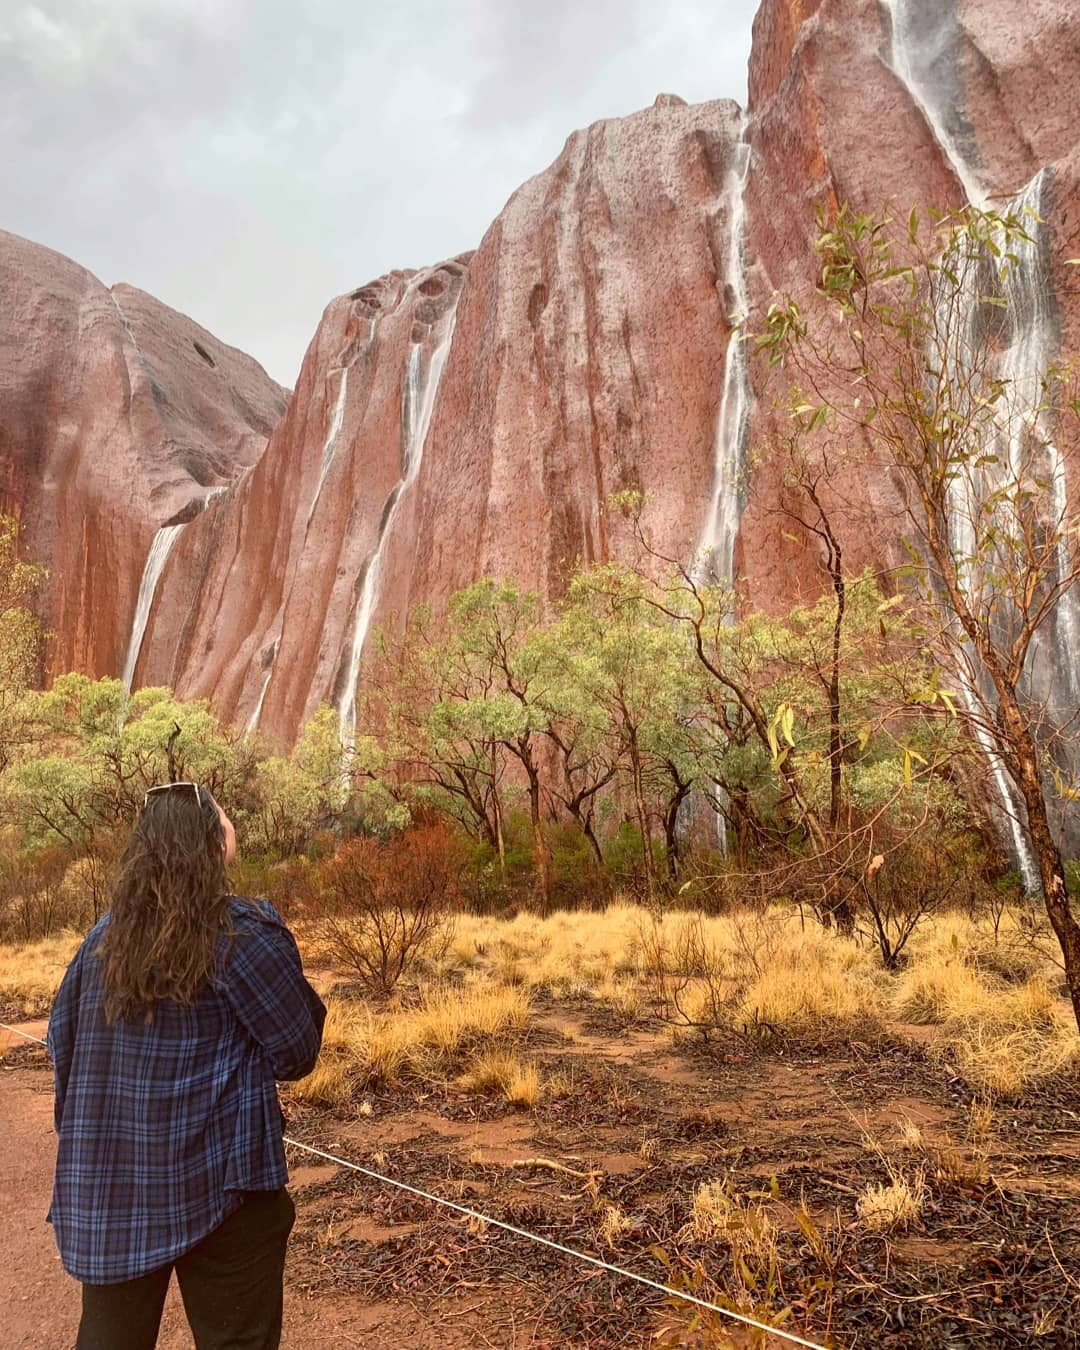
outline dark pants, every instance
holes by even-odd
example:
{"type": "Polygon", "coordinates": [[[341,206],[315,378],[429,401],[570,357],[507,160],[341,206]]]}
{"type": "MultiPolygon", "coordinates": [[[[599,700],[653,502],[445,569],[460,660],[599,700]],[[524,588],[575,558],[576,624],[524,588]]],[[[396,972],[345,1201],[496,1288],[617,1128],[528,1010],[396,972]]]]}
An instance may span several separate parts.
{"type": "Polygon", "coordinates": [[[275,1192],[247,1192],[242,1206],[192,1249],[172,1263],[131,1281],[108,1285],[83,1285],[82,1316],[75,1350],[154,1350],[170,1276],[174,1268],[197,1350],[277,1350],[281,1335],[284,1261],[287,1241],[296,1212],[286,1189],[275,1192]]]}

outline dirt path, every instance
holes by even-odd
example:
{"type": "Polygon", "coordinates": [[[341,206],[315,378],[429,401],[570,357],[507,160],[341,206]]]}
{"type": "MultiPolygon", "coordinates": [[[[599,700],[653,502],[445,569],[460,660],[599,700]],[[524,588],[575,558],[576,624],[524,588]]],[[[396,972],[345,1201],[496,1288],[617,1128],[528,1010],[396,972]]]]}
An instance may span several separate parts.
{"type": "MultiPolygon", "coordinates": [[[[79,1286],[63,1272],[45,1215],[49,1205],[55,1149],[52,1121],[51,1080],[46,1069],[0,1068],[0,1215],[0,1297],[2,1350],[71,1350],[79,1315],[79,1286]]],[[[306,1301],[287,1290],[283,1350],[346,1350],[354,1346],[371,1347],[408,1345],[424,1350],[448,1345],[441,1331],[436,1338],[421,1315],[399,1307],[365,1304],[359,1299],[322,1296],[317,1300],[306,1301]]],[[[167,1300],[158,1350],[191,1350],[192,1342],[174,1282],[167,1300]]]]}

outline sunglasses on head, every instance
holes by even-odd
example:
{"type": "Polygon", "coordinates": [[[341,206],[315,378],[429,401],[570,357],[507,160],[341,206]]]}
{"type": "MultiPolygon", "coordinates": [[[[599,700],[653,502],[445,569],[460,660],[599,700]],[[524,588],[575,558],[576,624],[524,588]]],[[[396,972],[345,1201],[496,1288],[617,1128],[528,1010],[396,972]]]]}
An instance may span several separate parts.
{"type": "Polygon", "coordinates": [[[197,802],[201,802],[198,784],[188,781],[182,781],[154,786],[147,791],[144,797],[143,807],[144,809],[152,796],[169,792],[179,789],[190,789],[194,792],[197,802]]]}

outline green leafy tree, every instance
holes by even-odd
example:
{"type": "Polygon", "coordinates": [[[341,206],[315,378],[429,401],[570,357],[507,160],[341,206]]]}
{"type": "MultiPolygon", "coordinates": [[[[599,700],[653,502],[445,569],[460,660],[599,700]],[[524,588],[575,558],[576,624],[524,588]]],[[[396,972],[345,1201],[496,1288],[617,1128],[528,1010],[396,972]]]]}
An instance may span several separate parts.
{"type": "Polygon", "coordinates": [[[429,606],[417,606],[409,615],[401,638],[378,635],[378,658],[359,701],[359,734],[351,771],[366,802],[379,814],[393,816],[403,825],[415,810],[434,809],[450,814],[470,836],[481,841],[497,855],[501,877],[506,875],[505,813],[502,795],[507,756],[504,748],[484,718],[447,716],[447,710],[476,696],[471,667],[459,664],[434,626],[429,606]]]}
{"type": "Polygon", "coordinates": [[[37,675],[42,637],[41,625],[30,606],[47,573],[43,566],[25,561],[20,552],[18,522],[12,517],[0,515],[0,774],[28,736],[27,698],[37,675]]]}
{"type": "Polygon", "coordinates": [[[792,423],[804,439],[862,441],[868,460],[891,475],[901,489],[914,586],[930,643],[961,689],[955,710],[972,744],[982,748],[1023,856],[1030,853],[1080,1025],[1080,920],[1068,896],[1061,831],[1077,796],[1075,698],[1062,700],[1042,677],[1077,615],[1080,574],[1080,522],[1066,492],[1064,468],[1080,448],[1080,406],[1066,373],[1044,352],[1049,295],[1040,222],[1033,212],[968,210],[949,216],[912,212],[904,230],[884,216],[861,214],[844,207],[820,234],[821,278],[816,306],[805,315],[791,298],[773,306],[760,345],[792,381],[792,423]]]}
{"type": "Polygon", "coordinates": [[[330,827],[344,809],[347,789],[343,773],[344,759],[335,712],[326,704],[320,706],[287,756],[271,756],[254,766],[254,801],[250,813],[249,834],[252,841],[262,852],[283,857],[300,853],[315,834],[330,827]]]}
{"type": "Polygon", "coordinates": [[[663,826],[671,876],[677,875],[679,850],[676,825],[679,809],[698,778],[689,729],[696,690],[690,674],[684,638],[677,628],[664,621],[635,574],[615,564],[585,572],[572,581],[559,617],[559,631],[580,700],[603,720],[612,747],[607,756],[627,788],[641,839],[642,868],[648,893],[654,896],[659,886],[653,849],[654,825],[658,817],[663,826]]]}
{"type": "Polygon", "coordinates": [[[550,850],[544,834],[541,753],[548,717],[542,653],[527,640],[544,618],[538,596],[520,591],[514,583],[483,579],[450,598],[446,639],[438,650],[438,658],[451,676],[444,695],[431,708],[430,723],[434,738],[461,736],[502,749],[524,776],[541,906],[546,910],[551,902],[552,882],[550,850]]]}

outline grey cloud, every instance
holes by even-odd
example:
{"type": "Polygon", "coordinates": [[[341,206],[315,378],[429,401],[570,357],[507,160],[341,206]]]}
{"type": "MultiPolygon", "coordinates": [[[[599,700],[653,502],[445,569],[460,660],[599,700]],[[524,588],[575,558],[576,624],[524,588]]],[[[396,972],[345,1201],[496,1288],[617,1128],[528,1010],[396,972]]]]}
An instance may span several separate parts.
{"type": "Polygon", "coordinates": [[[0,129],[7,156],[1,225],[69,254],[108,283],[124,279],[151,292],[259,358],[277,379],[291,384],[324,304],[333,296],[396,266],[418,266],[474,246],[515,187],[552,160],[571,131],[601,117],[625,114],[667,89],[691,100],[743,95],[754,0],[545,0],[463,0],[453,5],[426,0],[394,5],[348,0],[33,0],[7,0],[0,15],[0,129]]]}

